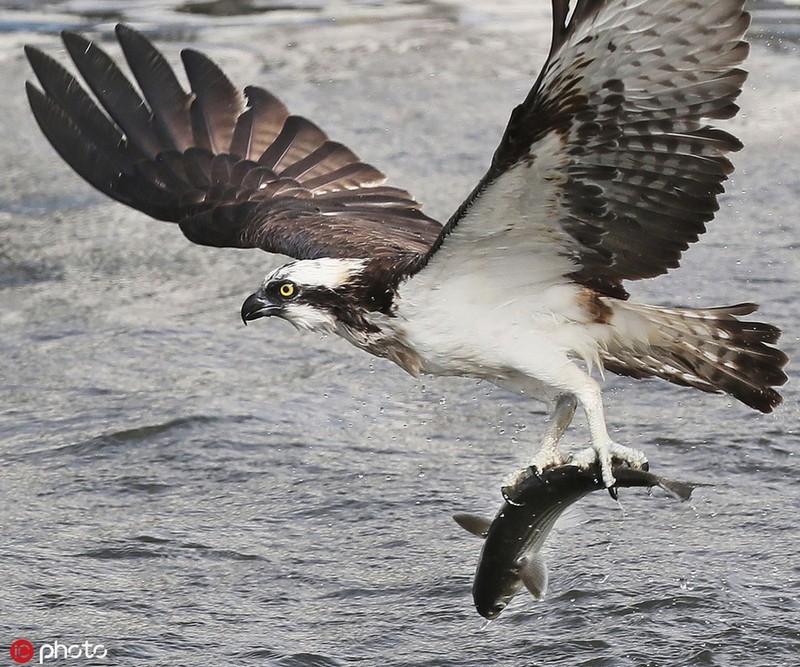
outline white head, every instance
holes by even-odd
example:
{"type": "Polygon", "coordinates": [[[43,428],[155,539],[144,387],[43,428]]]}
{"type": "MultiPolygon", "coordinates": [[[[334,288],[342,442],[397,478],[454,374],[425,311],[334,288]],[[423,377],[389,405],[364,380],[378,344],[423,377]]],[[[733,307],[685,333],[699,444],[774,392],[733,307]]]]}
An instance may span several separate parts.
{"type": "Polygon", "coordinates": [[[344,299],[342,292],[347,286],[351,285],[366,265],[366,260],[353,259],[321,258],[322,259],[296,261],[277,268],[265,277],[259,289],[244,302],[241,312],[244,323],[266,316],[278,316],[288,321],[298,328],[330,333],[336,330],[336,311],[344,299]]]}

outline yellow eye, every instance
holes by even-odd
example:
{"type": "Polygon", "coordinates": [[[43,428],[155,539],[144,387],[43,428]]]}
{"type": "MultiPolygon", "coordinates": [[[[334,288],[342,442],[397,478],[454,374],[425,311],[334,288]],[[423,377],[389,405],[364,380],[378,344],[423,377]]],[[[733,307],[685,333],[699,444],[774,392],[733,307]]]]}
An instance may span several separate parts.
{"type": "Polygon", "coordinates": [[[279,289],[279,293],[282,297],[287,298],[294,296],[296,289],[294,283],[287,282],[280,285],[279,289]]]}

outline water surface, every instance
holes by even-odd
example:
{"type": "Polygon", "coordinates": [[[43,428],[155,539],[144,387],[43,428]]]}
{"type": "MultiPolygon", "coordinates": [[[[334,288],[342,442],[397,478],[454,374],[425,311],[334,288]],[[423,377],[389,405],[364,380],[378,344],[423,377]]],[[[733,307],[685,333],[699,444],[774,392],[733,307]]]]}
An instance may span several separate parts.
{"type": "MultiPolygon", "coordinates": [[[[59,53],[56,31],[68,26],[107,41],[113,22],[127,20],[152,34],[173,61],[187,43],[212,55],[239,85],[263,84],[416,195],[431,215],[446,218],[484,171],[511,109],[525,95],[546,53],[550,19],[548,3],[428,2],[157,2],[9,2],[0,14],[0,134],[0,335],[4,344],[0,367],[0,524],[3,530],[0,646],[24,636],[32,642],[103,643],[109,657],[77,664],[156,665],[382,665],[713,666],[791,667],[800,657],[800,580],[797,387],[789,382],[785,405],[774,415],[760,416],[729,400],[652,382],[609,378],[605,402],[614,437],[646,450],[656,472],[707,484],[687,506],[634,490],[622,493],[622,510],[601,493],[582,503],[589,523],[557,535],[550,543],[551,583],[547,599],[538,605],[522,595],[488,628],[472,608],[470,584],[480,545],[449,519],[453,511],[495,512],[502,480],[532,452],[545,421],[541,408],[487,385],[459,379],[411,379],[387,362],[370,358],[341,341],[296,333],[287,323],[260,321],[244,329],[237,314],[242,301],[280,260],[261,253],[191,247],[177,229],[110,202],[84,184],[58,159],[34,125],[21,90],[29,72],[20,49],[25,42],[59,53]]],[[[800,107],[796,10],[756,3],[757,19],[741,116],[726,126],[746,142],[718,217],[678,272],[632,289],[635,298],[670,304],[719,305],[754,299],[762,304],[761,317],[784,328],[783,348],[794,358],[798,353],[797,252],[800,175],[796,110],[800,107]]],[[[585,446],[587,431],[579,418],[564,440],[571,447],[585,446]]]]}

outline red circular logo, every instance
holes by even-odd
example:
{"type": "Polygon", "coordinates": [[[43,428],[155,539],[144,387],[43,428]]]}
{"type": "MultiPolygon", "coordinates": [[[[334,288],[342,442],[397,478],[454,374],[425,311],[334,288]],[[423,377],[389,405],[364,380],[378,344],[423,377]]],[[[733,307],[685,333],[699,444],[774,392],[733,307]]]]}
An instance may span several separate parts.
{"type": "Polygon", "coordinates": [[[34,656],[34,647],[30,641],[23,639],[18,639],[13,642],[10,647],[10,656],[13,661],[20,664],[29,662],[34,656]]]}

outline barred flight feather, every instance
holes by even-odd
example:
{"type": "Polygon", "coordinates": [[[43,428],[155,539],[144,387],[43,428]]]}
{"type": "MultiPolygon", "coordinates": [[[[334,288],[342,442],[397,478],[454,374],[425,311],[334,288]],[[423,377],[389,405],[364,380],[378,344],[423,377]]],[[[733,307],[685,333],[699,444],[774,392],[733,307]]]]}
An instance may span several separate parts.
{"type": "Polygon", "coordinates": [[[117,27],[117,36],[141,95],[113,60],[96,45],[75,33],[63,32],[63,40],[71,58],[98,102],[91,99],[68,71],[38,49],[27,46],[26,52],[43,90],[27,84],[30,105],[44,133],[64,159],[91,184],[117,200],[161,220],[177,222],[188,239],[204,245],[260,248],[301,259],[323,257],[396,258],[399,273],[410,273],[440,233],[441,225],[422,213],[419,204],[404,190],[384,185],[385,174],[363,162],[347,147],[331,140],[312,121],[291,114],[273,94],[251,85],[241,94],[214,63],[196,50],[183,50],[182,59],[191,90],[184,91],[166,60],[141,34],[123,25],[117,27]]]}

